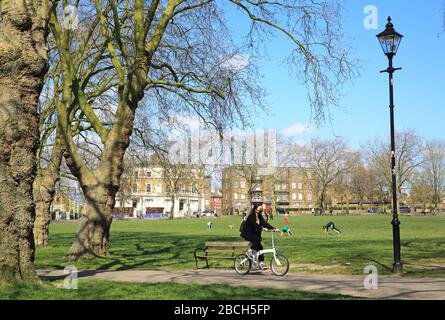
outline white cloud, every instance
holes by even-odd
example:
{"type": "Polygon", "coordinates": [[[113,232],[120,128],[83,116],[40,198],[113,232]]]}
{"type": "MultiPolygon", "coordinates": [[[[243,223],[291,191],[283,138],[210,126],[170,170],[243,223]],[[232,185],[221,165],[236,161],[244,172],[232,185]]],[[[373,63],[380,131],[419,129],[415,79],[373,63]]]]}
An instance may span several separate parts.
{"type": "Polygon", "coordinates": [[[223,63],[223,67],[236,72],[240,71],[249,65],[250,61],[250,56],[246,55],[236,54],[226,59],[223,63]]]}
{"type": "Polygon", "coordinates": [[[300,123],[296,123],[291,126],[287,128],[282,131],[282,134],[288,137],[291,137],[304,134],[310,132],[312,129],[310,124],[308,123],[304,124],[300,123]]]}

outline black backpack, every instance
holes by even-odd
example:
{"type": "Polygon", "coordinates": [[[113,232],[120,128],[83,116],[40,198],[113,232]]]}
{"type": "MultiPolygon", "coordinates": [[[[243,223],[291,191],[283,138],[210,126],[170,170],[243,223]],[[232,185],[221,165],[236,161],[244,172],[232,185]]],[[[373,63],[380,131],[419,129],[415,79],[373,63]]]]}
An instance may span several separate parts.
{"type": "Polygon", "coordinates": [[[246,220],[244,217],[240,225],[239,231],[242,233],[244,229],[244,227],[246,220]]]}

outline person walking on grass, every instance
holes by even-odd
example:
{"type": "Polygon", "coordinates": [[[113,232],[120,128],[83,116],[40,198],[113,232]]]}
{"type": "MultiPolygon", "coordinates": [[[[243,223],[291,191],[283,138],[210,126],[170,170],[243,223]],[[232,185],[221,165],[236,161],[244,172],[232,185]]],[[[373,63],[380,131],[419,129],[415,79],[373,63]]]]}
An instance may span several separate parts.
{"type": "MultiPolygon", "coordinates": [[[[267,223],[262,214],[263,209],[261,205],[255,205],[243,225],[240,236],[247,241],[251,242],[250,246],[252,250],[257,251],[263,250],[263,247],[261,243],[261,235],[262,231],[267,231],[269,230],[278,231],[277,229],[268,223],[267,223]]],[[[260,263],[260,268],[264,270],[268,268],[264,263],[264,255],[259,255],[258,259],[260,263]]]]}
{"type": "Polygon", "coordinates": [[[289,218],[288,213],[285,213],[284,218],[284,224],[287,225],[289,224],[289,218]]]}

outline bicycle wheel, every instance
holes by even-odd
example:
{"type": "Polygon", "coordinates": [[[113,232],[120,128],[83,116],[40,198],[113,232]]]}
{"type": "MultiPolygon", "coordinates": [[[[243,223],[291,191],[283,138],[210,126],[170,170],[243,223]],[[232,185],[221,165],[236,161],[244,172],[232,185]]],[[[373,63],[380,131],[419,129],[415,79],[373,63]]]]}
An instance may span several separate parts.
{"type": "Polygon", "coordinates": [[[283,276],[288,273],[289,267],[289,262],[287,258],[283,255],[279,253],[276,254],[276,255],[272,257],[270,264],[271,269],[274,274],[278,276],[283,276]]]}
{"type": "Polygon", "coordinates": [[[234,266],[235,270],[238,274],[243,275],[247,274],[251,269],[252,263],[251,261],[246,254],[241,254],[237,256],[234,261],[234,266]]]}

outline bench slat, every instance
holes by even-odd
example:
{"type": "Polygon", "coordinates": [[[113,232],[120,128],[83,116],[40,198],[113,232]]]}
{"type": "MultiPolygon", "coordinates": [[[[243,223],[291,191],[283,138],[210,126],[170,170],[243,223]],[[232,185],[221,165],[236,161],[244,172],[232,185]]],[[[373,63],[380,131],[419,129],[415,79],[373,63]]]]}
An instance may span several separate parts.
{"type": "Polygon", "coordinates": [[[214,258],[217,259],[233,259],[236,257],[226,256],[206,256],[208,257],[204,256],[196,256],[197,258],[206,259],[214,258]]]}
{"type": "Polygon", "coordinates": [[[244,253],[247,251],[245,250],[219,250],[213,249],[210,249],[206,250],[206,252],[213,253],[222,253],[224,252],[233,253],[231,252],[236,253],[244,253]]]}
{"type": "Polygon", "coordinates": [[[206,241],[205,246],[210,247],[239,247],[248,246],[249,244],[249,242],[207,242],[206,241]]]}

